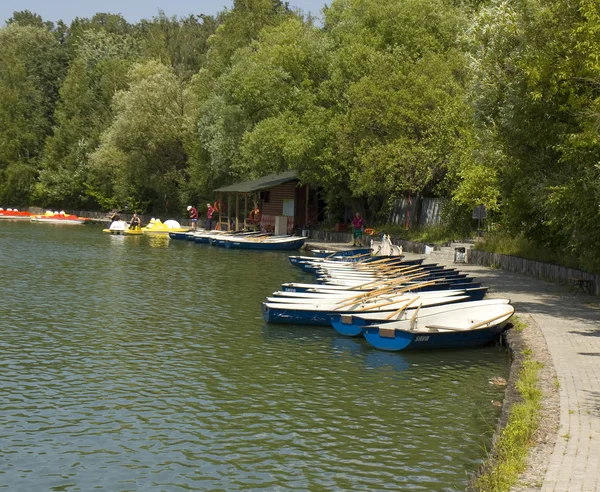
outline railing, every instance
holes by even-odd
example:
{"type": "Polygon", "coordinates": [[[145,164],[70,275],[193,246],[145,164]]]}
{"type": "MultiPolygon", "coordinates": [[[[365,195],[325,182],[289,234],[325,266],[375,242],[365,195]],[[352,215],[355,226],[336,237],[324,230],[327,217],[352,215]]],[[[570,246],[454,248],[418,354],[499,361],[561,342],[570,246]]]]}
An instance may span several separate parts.
{"type": "Polygon", "coordinates": [[[481,251],[471,249],[467,251],[467,263],[485,266],[490,266],[516,273],[524,274],[529,276],[565,285],[572,285],[574,279],[585,280],[590,282],[589,286],[591,294],[599,296],[600,279],[599,275],[575,269],[549,263],[526,259],[519,257],[481,251]]]}

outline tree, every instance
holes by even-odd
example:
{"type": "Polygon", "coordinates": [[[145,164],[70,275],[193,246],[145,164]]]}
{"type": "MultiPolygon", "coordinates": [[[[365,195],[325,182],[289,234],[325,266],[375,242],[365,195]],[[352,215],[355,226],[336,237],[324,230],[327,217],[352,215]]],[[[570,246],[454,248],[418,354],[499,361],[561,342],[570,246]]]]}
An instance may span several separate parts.
{"type": "MultiPolygon", "coordinates": [[[[122,206],[132,203],[138,211],[176,209],[183,204],[181,192],[187,176],[187,156],[183,146],[184,139],[186,103],[181,83],[170,68],[156,61],[135,65],[129,74],[129,88],[117,93],[114,99],[115,118],[110,127],[103,133],[100,147],[89,157],[94,185],[98,190],[107,185],[114,186],[113,194],[122,206]]],[[[110,190],[105,190],[105,196],[111,195],[110,190]]]]}
{"type": "Polygon", "coordinates": [[[0,30],[0,110],[0,202],[22,205],[28,204],[38,170],[39,162],[45,138],[50,134],[53,122],[53,112],[64,70],[64,54],[56,38],[44,27],[23,26],[15,22],[0,30]]]}

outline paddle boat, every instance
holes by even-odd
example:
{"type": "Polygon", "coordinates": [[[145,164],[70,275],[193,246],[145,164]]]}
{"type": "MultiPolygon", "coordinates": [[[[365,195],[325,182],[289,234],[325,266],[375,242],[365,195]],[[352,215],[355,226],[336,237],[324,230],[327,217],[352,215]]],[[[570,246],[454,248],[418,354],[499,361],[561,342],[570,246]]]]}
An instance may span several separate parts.
{"type": "Polygon", "coordinates": [[[109,233],[113,235],[132,236],[136,236],[144,234],[142,230],[139,226],[131,228],[126,221],[120,220],[114,220],[108,228],[103,229],[103,233],[109,233]]]}
{"type": "Polygon", "coordinates": [[[508,303],[482,306],[465,306],[464,308],[420,318],[416,309],[409,319],[364,327],[363,332],[365,338],[371,345],[380,350],[395,351],[414,349],[427,349],[460,348],[486,345],[494,340],[503,332],[510,327],[508,323],[510,318],[514,313],[514,307],[508,303]]]}
{"type": "Polygon", "coordinates": [[[62,224],[75,225],[80,225],[90,221],[90,218],[79,217],[71,214],[67,214],[63,211],[58,212],[46,211],[45,215],[33,215],[29,218],[31,222],[40,223],[62,224]]]}
{"type": "Polygon", "coordinates": [[[152,218],[146,227],[142,227],[142,232],[145,234],[162,234],[167,235],[171,232],[188,232],[190,228],[186,227],[181,227],[178,221],[174,220],[166,220],[164,223],[159,219],[152,218]]]}
{"type": "Polygon", "coordinates": [[[5,210],[2,208],[0,208],[0,219],[9,220],[30,220],[31,216],[30,212],[26,211],[20,211],[16,209],[9,208],[5,210]]]}
{"type": "MultiPolygon", "coordinates": [[[[411,315],[403,308],[391,313],[383,312],[369,312],[343,315],[339,314],[331,314],[330,319],[332,326],[339,334],[352,337],[357,336],[362,334],[365,327],[369,325],[389,323],[408,319],[411,315]]],[[[430,316],[435,316],[470,307],[480,307],[493,306],[497,304],[509,304],[511,300],[503,298],[491,299],[447,304],[442,306],[419,309],[418,320],[421,321],[430,316]]]]}

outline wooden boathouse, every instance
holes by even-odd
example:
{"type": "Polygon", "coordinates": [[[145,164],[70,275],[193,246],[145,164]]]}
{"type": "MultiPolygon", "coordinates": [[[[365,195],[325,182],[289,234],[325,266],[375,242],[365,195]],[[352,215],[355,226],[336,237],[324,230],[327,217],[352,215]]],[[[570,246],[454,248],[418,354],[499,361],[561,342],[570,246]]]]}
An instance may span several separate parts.
{"type": "Polygon", "coordinates": [[[317,190],[301,184],[296,171],[288,171],[280,174],[270,174],[255,180],[242,182],[222,187],[215,190],[218,197],[218,222],[220,230],[229,230],[230,226],[237,230],[256,227],[264,231],[272,231],[276,234],[291,234],[297,226],[302,228],[315,224],[320,211],[318,194],[317,190]],[[250,214],[256,203],[260,210],[260,220],[256,222],[250,214]]]}

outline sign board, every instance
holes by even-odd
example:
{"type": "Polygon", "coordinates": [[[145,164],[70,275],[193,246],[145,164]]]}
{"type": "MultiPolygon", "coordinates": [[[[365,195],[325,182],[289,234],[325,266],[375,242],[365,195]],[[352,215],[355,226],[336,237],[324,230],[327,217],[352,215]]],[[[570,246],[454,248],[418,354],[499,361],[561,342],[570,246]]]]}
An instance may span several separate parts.
{"type": "Polygon", "coordinates": [[[472,218],[480,220],[488,218],[487,217],[487,211],[485,206],[483,205],[479,205],[473,210],[472,214],[472,218]]]}

